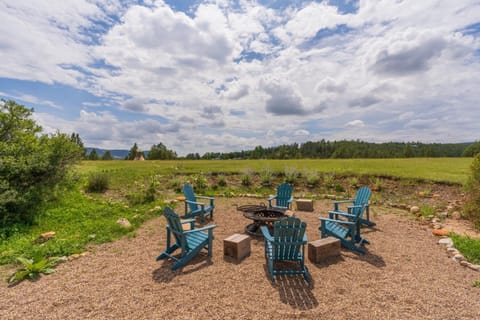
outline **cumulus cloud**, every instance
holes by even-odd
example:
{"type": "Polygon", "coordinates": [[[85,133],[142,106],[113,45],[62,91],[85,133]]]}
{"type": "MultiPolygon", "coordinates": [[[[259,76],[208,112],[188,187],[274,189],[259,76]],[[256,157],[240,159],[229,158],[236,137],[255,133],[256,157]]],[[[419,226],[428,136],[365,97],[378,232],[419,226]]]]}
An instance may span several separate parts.
{"type": "Polygon", "coordinates": [[[335,1],[300,1],[293,5],[280,7],[251,1],[198,1],[186,12],[175,10],[162,0],[146,2],[136,1],[102,0],[66,2],[6,0],[0,3],[0,74],[2,85],[15,78],[22,90],[2,88],[1,96],[46,106],[36,116],[45,128],[79,132],[87,144],[102,147],[129,147],[134,142],[149,144],[166,141],[181,154],[192,152],[221,151],[248,149],[260,144],[268,145],[297,142],[303,138],[319,139],[354,138],[396,140],[404,139],[458,141],[470,140],[478,133],[473,119],[478,118],[478,86],[480,82],[479,37],[480,8],[475,0],[455,1],[359,1],[358,10],[346,14],[335,5],[335,1]],[[74,103],[59,94],[39,95],[36,82],[68,86],[95,95],[98,99],[74,103]],[[61,106],[68,119],[60,117],[56,108],[61,106]]]}
{"type": "Polygon", "coordinates": [[[376,61],[373,66],[374,71],[381,74],[397,76],[404,76],[428,70],[430,67],[430,63],[433,58],[441,55],[442,51],[446,46],[446,42],[443,38],[437,37],[435,38],[429,39],[415,46],[415,47],[403,49],[397,52],[390,52],[387,50],[380,52],[377,57],[376,61]]]}

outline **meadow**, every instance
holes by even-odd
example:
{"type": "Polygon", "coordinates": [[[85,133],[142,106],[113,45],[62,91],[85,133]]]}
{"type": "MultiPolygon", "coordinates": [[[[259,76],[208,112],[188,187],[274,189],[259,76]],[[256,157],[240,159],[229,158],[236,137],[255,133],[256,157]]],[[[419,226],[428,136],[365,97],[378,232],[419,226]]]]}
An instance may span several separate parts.
{"type": "Polygon", "coordinates": [[[231,196],[242,193],[254,193],[267,194],[273,192],[277,183],[287,179],[287,172],[296,173],[295,186],[306,189],[306,176],[313,172],[318,174],[318,182],[308,190],[311,194],[334,193],[341,197],[349,196],[348,191],[354,189],[344,184],[355,179],[370,182],[380,179],[390,179],[404,181],[409,181],[410,185],[416,181],[424,183],[454,185],[460,187],[468,179],[472,158],[413,158],[405,159],[289,160],[208,160],[191,161],[183,160],[161,161],[84,161],[78,165],[69,185],[58,190],[57,201],[50,203],[44,208],[39,208],[40,213],[34,225],[30,226],[19,225],[8,229],[0,230],[0,264],[13,264],[18,257],[31,257],[40,254],[46,257],[55,256],[65,256],[86,251],[89,245],[112,241],[126,235],[134,237],[136,228],[150,218],[160,215],[164,201],[180,193],[181,185],[187,181],[193,182],[194,186],[211,195],[220,194],[231,196]],[[85,187],[91,174],[99,172],[108,174],[108,190],[103,193],[95,193],[87,192],[85,187]],[[56,231],[56,237],[42,244],[34,242],[43,232],[56,231]],[[118,218],[126,218],[132,223],[132,227],[122,228],[116,222],[118,218]],[[328,177],[334,177],[338,180],[330,188],[326,187],[328,177]],[[262,172],[269,172],[269,183],[265,184],[265,177],[261,178],[262,172]],[[245,176],[252,180],[247,184],[242,180],[245,176]],[[147,198],[149,192],[155,196],[147,198]],[[219,182],[227,176],[227,181],[219,182]]]}

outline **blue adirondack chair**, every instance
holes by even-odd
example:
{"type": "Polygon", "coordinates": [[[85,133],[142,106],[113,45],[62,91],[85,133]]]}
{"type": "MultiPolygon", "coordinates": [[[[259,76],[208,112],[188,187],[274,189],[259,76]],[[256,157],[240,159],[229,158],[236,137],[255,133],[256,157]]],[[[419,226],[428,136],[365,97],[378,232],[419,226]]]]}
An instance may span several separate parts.
{"type": "Polygon", "coordinates": [[[326,218],[320,217],[321,224],[320,229],[322,238],[332,236],[340,239],[342,246],[354,251],[365,254],[366,252],[362,245],[370,242],[366,239],[361,237],[360,233],[361,217],[362,213],[366,208],[367,204],[356,206],[352,206],[351,213],[352,214],[338,211],[329,211],[330,218],[326,218]],[[336,218],[332,218],[333,214],[336,218]]]}
{"type": "Polygon", "coordinates": [[[338,219],[338,215],[335,215],[336,212],[340,212],[345,213],[345,211],[340,209],[338,204],[346,204],[351,203],[352,205],[347,207],[346,213],[352,214],[352,210],[357,206],[361,206],[365,204],[365,213],[367,217],[363,218],[363,211],[360,216],[360,220],[361,224],[368,226],[374,226],[377,224],[371,221],[370,222],[369,209],[369,199],[371,195],[371,191],[368,187],[364,186],[359,188],[356,194],[355,199],[336,201],[334,203],[334,210],[329,212],[330,214],[330,218],[338,219]]]}
{"type": "Polygon", "coordinates": [[[195,229],[195,220],[192,219],[181,221],[179,216],[170,207],[166,206],[163,213],[167,221],[167,225],[166,250],[156,258],[157,261],[168,257],[176,261],[171,269],[174,270],[181,268],[204,248],[208,250],[208,257],[212,256],[213,229],[217,226],[211,225],[195,229]],[[183,230],[182,224],[190,224],[190,230],[183,230]],[[177,249],[181,249],[180,257],[172,255],[177,249]],[[171,237],[172,233],[176,243],[171,244],[171,237]]]}
{"type": "Polygon", "coordinates": [[[290,184],[286,183],[281,183],[277,188],[277,193],[275,196],[271,196],[267,199],[269,203],[269,208],[279,209],[283,210],[287,210],[291,209],[292,201],[293,203],[292,191],[292,187],[290,184]],[[275,200],[275,204],[272,204],[273,200],[275,200]]]}
{"type": "Polygon", "coordinates": [[[262,226],[261,230],[265,240],[265,257],[268,265],[272,283],[275,282],[274,275],[279,274],[303,274],[303,275],[307,282],[310,282],[310,276],[304,262],[305,250],[305,245],[307,242],[307,238],[305,233],[306,227],[306,223],[295,217],[286,217],[274,223],[273,236],[271,235],[267,226],[262,226]],[[289,261],[298,262],[301,268],[289,269],[276,269],[274,263],[278,261],[289,261]]]}
{"type": "Polygon", "coordinates": [[[189,218],[193,218],[197,216],[200,216],[202,224],[205,220],[205,215],[209,213],[210,215],[210,219],[213,219],[214,202],[214,198],[210,197],[202,196],[195,195],[192,186],[188,184],[184,184],[183,188],[183,192],[185,197],[185,214],[180,217],[185,219],[189,218]],[[208,204],[204,202],[199,202],[198,199],[208,200],[209,202],[208,204]]]}

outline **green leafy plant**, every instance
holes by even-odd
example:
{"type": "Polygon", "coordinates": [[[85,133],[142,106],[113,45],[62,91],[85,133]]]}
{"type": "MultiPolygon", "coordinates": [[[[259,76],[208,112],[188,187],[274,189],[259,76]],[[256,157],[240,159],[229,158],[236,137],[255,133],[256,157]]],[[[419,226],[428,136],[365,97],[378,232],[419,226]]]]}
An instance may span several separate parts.
{"type": "Polygon", "coordinates": [[[478,264],[480,263],[480,239],[477,239],[466,236],[462,236],[451,232],[450,236],[454,244],[454,247],[462,253],[467,260],[473,263],[478,264]]]}
{"type": "Polygon", "coordinates": [[[474,282],[473,280],[472,286],[475,287],[480,287],[480,280],[475,280],[474,282]]]}
{"type": "Polygon", "coordinates": [[[345,190],[345,189],[342,185],[338,184],[336,184],[335,187],[335,191],[338,192],[344,192],[345,190]]]}
{"type": "Polygon", "coordinates": [[[33,259],[29,259],[22,257],[18,257],[17,260],[23,267],[19,269],[8,278],[8,283],[20,282],[27,278],[33,280],[38,279],[41,273],[47,275],[55,272],[56,271],[52,268],[58,263],[59,259],[55,257],[51,258],[45,258],[40,254],[36,254],[33,259]]]}
{"type": "Polygon", "coordinates": [[[173,179],[168,182],[168,188],[173,190],[177,193],[181,193],[182,191],[183,182],[181,179],[177,178],[173,179]]]}
{"type": "Polygon", "coordinates": [[[464,206],[464,212],[469,219],[474,223],[476,228],[480,231],[480,152],[474,158],[470,168],[471,174],[466,183],[465,188],[467,192],[467,201],[464,206]]]}
{"type": "Polygon", "coordinates": [[[102,193],[108,190],[110,181],[109,175],[105,172],[94,172],[88,177],[88,181],[86,186],[86,190],[87,192],[96,193],[102,193]]]}

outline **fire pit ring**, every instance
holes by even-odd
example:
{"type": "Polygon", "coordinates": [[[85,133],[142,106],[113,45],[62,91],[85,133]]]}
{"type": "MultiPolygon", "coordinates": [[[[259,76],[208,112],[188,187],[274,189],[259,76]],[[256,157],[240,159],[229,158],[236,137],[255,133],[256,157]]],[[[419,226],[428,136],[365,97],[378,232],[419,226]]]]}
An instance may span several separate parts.
{"type": "Polygon", "coordinates": [[[237,207],[237,210],[242,211],[245,218],[246,218],[254,221],[245,227],[245,231],[250,235],[257,237],[262,237],[261,226],[267,226],[270,230],[273,229],[273,223],[281,219],[286,216],[284,211],[278,209],[268,208],[264,205],[249,205],[245,206],[237,207]]]}

